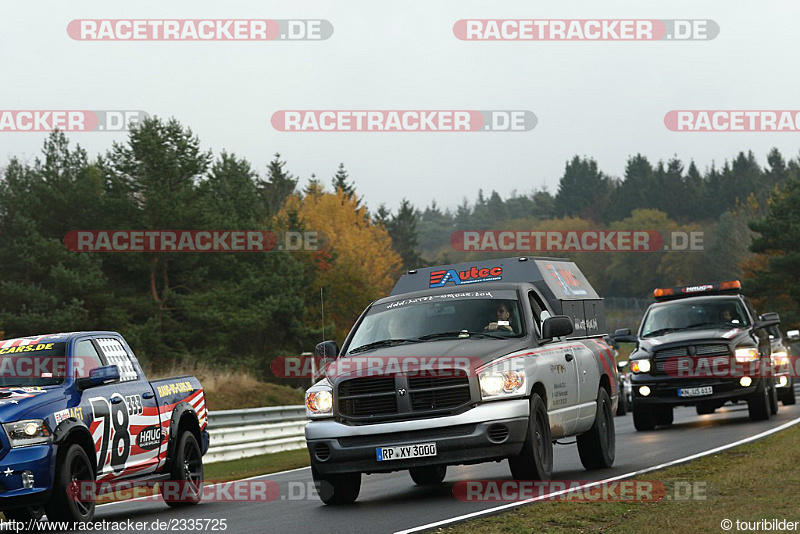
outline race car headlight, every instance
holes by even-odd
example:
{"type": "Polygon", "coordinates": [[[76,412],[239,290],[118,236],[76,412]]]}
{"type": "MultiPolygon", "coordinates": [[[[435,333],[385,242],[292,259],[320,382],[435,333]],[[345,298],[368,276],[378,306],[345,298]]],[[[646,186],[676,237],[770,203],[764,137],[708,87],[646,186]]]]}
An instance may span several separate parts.
{"type": "Polygon", "coordinates": [[[747,348],[737,348],[735,351],[735,357],[736,361],[741,363],[745,362],[756,361],[759,359],[759,354],[757,349],[753,347],[747,348]]]}
{"type": "Polygon", "coordinates": [[[332,416],[333,400],[332,390],[326,386],[316,386],[306,392],[305,399],[306,413],[309,418],[332,416]]]}
{"type": "Polygon", "coordinates": [[[500,365],[489,368],[483,371],[479,372],[479,381],[481,392],[482,400],[499,399],[520,396],[525,394],[525,371],[521,361],[519,362],[505,362],[500,365]]]}
{"type": "Polygon", "coordinates": [[[647,359],[643,359],[641,360],[631,360],[629,366],[633,373],[646,373],[650,371],[651,367],[650,361],[647,359]]]}
{"type": "Polygon", "coordinates": [[[776,366],[784,366],[789,364],[789,358],[787,352],[783,351],[779,351],[772,354],[772,360],[776,366]]]}
{"type": "Polygon", "coordinates": [[[4,429],[12,447],[20,447],[48,443],[52,442],[52,435],[42,419],[34,419],[32,420],[26,420],[3,424],[4,429]]]}

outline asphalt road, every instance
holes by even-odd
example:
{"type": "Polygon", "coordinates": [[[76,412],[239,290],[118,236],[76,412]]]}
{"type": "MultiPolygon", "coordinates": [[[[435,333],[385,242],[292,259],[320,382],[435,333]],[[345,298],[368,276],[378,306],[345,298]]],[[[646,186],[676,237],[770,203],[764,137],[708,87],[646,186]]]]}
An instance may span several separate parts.
{"type": "MultiPolygon", "coordinates": [[[[274,532],[281,533],[322,532],[326,533],[395,532],[485,509],[496,507],[498,503],[461,502],[452,495],[454,481],[474,479],[511,479],[506,461],[498,463],[451,467],[443,485],[432,489],[415,487],[407,472],[364,476],[360,496],[354,505],[339,507],[324,506],[309,488],[313,486],[310,470],[306,468],[257,478],[277,483],[281,494],[272,502],[204,502],[197,506],[176,510],[170,509],[162,502],[131,501],[98,507],[95,521],[164,521],[201,518],[225,519],[228,533],[274,532]]],[[[800,405],[781,406],[778,415],[762,422],[750,422],[745,404],[735,405],[727,405],[712,415],[697,416],[693,408],[676,408],[673,426],[648,432],[635,432],[631,414],[615,418],[617,440],[615,465],[607,470],[588,472],[582,468],[575,445],[556,445],[553,478],[559,480],[600,480],[680,459],[764,432],[800,417],[800,405]]]]}

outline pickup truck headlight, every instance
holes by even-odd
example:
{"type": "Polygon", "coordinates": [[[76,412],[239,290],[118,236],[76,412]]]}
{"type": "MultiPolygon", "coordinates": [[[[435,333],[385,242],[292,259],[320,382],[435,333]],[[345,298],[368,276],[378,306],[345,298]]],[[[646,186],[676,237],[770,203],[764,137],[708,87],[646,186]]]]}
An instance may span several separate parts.
{"type": "Polygon", "coordinates": [[[759,360],[759,356],[758,349],[753,347],[746,348],[739,348],[735,349],[735,357],[736,361],[741,363],[759,360]]]}
{"type": "Polygon", "coordinates": [[[515,362],[511,360],[495,366],[490,367],[478,373],[481,395],[483,400],[493,400],[525,395],[525,372],[523,362],[520,360],[515,362]]]}
{"type": "Polygon", "coordinates": [[[651,370],[651,365],[650,360],[646,359],[640,360],[631,360],[629,366],[632,372],[637,374],[640,373],[647,373],[651,370]]]}
{"type": "Polygon", "coordinates": [[[21,447],[40,444],[52,443],[52,435],[42,419],[32,419],[3,424],[4,429],[12,447],[21,447]]]}
{"type": "Polygon", "coordinates": [[[776,366],[785,366],[790,363],[788,355],[786,351],[779,351],[772,354],[772,360],[776,366]]]}
{"type": "Polygon", "coordinates": [[[313,387],[306,392],[305,397],[306,415],[311,418],[326,417],[332,416],[333,400],[332,389],[328,386],[321,385],[313,387]]]}

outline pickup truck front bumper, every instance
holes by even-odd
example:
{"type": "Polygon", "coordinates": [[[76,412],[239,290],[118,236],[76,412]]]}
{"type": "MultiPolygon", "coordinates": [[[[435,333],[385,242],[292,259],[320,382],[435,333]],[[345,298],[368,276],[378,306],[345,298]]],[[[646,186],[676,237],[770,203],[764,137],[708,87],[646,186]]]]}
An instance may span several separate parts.
{"type": "Polygon", "coordinates": [[[0,454],[0,509],[5,509],[42,504],[46,501],[49,495],[54,476],[55,460],[55,447],[49,444],[7,449],[4,442],[3,450],[0,454]],[[28,489],[23,486],[22,477],[24,471],[30,471],[34,479],[34,486],[28,489]]]}
{"type": "Polygon", "coordinates": [[[658,377],[634,377],[632,384],[634,399],[634,404],[645,405],[676,406],[692,406],[703,403],[717,403],[721,405],[730,400],[743,400],[755,393],[766,378],[755,378],[749,386],[745,387],[740,385],[738,378],[715,378],[680,380],[658,377]],[[677,393],[679,389],[701,388],[702,387],[711,387],[713,392],[709,395],[682,397],[677,393]],[[651,393],[647,396],[643,396],[640,391],[641,386],[648,386],[651,393]]]}
{"type": "Polygon", "coordinates": [[[485,403],[460,414],[451,416],[364,425],[346,425],[333,420],[315,420],[308,423],[305,430],[308,449],[314,467],[321,475],[355,472],[369,473],[394,471],[424,466],[469,464],[502,459],[520,452],[526,437],[529,420],[529,399],[517,399],[485,403]],[[410,445],[436,442],[437,456],[378,461],[376,451],[378,447],[410,445]]]}

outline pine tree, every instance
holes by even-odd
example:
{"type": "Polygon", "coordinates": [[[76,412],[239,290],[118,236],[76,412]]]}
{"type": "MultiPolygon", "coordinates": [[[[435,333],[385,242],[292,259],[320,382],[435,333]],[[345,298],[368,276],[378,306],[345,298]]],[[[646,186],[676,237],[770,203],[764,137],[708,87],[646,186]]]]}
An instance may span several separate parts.
{"type": "Polygon", "coordinates": [[[298,180],[289,173],[284,170],[286,162],[280,160],[280,153],[275,153],[274,157],[268,166],[268,174],[267,181],[261,184],[261,193],[268,213],[272,215],[277,214],[285,202],[288,197],[294,193],[298,180]]]}
{"type": "Polygon", "coordinates": [[[417,221],[417,215],[416,211],[407,199],[403,199],[396,215],[392,216],[386,227],[392,240],[394,250],[399,254],[402,259],[404,269],[410,269],[418,267],[421,259],[417,251],[418,241],[418,236],[416,227],[417,221]]]}

